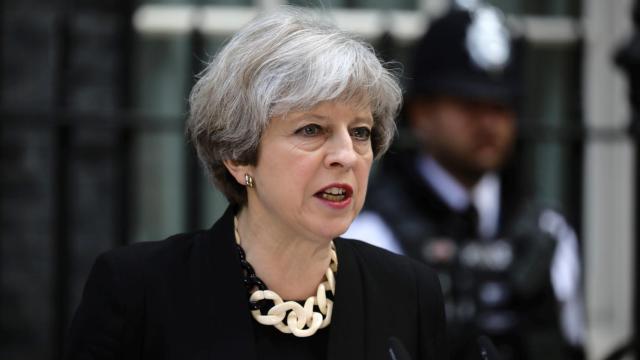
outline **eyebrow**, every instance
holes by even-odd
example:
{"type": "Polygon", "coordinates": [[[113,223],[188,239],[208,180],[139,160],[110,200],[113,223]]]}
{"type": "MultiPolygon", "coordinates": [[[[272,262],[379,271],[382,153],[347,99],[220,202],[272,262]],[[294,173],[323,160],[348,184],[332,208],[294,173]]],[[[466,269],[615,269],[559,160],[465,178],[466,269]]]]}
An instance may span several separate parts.
{"type": "MultiPolygon", "coordinates": [[[[320,120],[329,120],[329,117],[321,115],[311,113],[307,113],[305,114],[300,116],[296,119],[294,120],[301,120],[305,119],[312,118],[320,120]]],[[[372,125],[374,124],[374,121],[372,116],[368,116],[364,117],[360,116],[358,116],[353,119],[355,121],[362,121],[372,125]]]]}

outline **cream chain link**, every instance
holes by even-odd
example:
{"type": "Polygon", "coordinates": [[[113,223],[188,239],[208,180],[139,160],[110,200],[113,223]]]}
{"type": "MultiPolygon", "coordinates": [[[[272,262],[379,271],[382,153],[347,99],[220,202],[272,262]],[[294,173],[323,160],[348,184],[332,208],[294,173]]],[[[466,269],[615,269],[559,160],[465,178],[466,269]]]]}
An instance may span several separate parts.
{"type": "MultiPolygon", "coordinates": [[[[323,279],[324,281],[319,285],[315,296],[311,296],[305,301],[304,306],[294,301],[284,301],[276,292],[269,290],[256,290],[251,293],[249,301],[255,303],[264,300],[271,300],[275,304],[268,311],[266,315],[263,315],[260,310],[252,310],[251,313],[254,319],[261,324],[274,326],[283,333],[291,333],[298,337],[307,337],[313,335],[319,329],[324,328],[330,324],[332,316],[333,305],[333,301],[326,296],[326,292],[330,291],[333,297],[335,294],[335,280],[334,273],[337,272],[338,262],[334,242],[330,243],[330,264],[323,279]],[[316,305],[321,312],[313,311],[316,305]],[[286,316],[286,324],[284,321],[286,316]]],[[[240,246],[240,239],[237,227],[237,219],[234,219],[236,242],[240,246]]]]}
{"type": "Polygon", "coordinates": [[[337,271],[337,258],[334,245],[332,241],[331,246],[331,263],[325,274],[324,281],[319,285],[315,296],[311,296],[305,301],[304,306],[294,301],[284,301],[276,292],[269,290],[257,290],[252,293],[249,300],[253,303],[263,300],[270,300],[274,302],[274,306],[269,309],[266,315],[263,315],[260,310],[252,310],[251,312],[254,319],[261,324],[274,326],[283,333],[291,333],[298,337],[307,337],[313,335],[319,329],[324,328],[330,324],[333,307],[333,300],[326,298],[326,291],[330,291],[333,296],[335,296],[335,282],[334,271],[337,271]],[[316,305],[321,312],[317,312],[313,310],[316,305]],[[286,316],[286,324],[284,321],[286,316]]]}

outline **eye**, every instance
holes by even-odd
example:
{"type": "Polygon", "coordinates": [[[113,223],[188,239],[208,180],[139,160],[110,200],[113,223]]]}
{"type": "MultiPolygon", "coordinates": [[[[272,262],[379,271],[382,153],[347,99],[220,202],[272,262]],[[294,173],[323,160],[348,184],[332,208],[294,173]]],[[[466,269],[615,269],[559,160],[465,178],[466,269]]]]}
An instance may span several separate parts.
{"type": "Polygon", "coordinates": [[[310,124],[302,127],[295,131],[296,134],[299,134],[308,137],[312,137],[321,134],[322,130],[322,129],[319,125],[315,124],[310,124]]]}
{"type": "Polygon", "coordinates": [[[356,127],[358,128],[354,128],[351,130],[351,134],[356,140],[365,141],[369,140],[371,135],[371,130],[367,127],[356,127]]]}

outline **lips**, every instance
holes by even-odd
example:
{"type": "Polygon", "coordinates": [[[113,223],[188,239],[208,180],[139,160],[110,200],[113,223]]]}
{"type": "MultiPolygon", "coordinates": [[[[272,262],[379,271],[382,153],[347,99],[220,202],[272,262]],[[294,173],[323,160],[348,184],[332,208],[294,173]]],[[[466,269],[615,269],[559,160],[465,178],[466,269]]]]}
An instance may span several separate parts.
{"type": "Polygon", "coordinates": [[[347,184],[332,184],[325,187],[316,193],[315,196],[324,200],[337,203],[342,202],[350,198],[353,194],[353,190],[351,186],[347,184]]]}

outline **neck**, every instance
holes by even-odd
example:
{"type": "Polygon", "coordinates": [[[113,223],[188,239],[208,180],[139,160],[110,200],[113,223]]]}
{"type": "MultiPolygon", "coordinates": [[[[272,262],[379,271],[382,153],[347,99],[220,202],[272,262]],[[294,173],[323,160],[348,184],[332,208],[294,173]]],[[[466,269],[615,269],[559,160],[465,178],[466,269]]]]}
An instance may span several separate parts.
{"type": "Polygon", "coordinates": [[[330,240],[322,242],[304,237],[265,221],[263,217],[251,212],[245,207],[237,216],[238,220],[238,231],[240,239],[240,243],[256,273],[265,283],[269,289],[276,292],[285,300],[303,300],[308,297],[316,294],[317,286],[321,283],[330,262],[330,240]]]}
{"type": "Polygon", "coordinates": [[[471,174],[459,172],[451,172],[452,176],[470,193],[478,183],[482,176],[482,174],[475,173],[471,174]]]}

